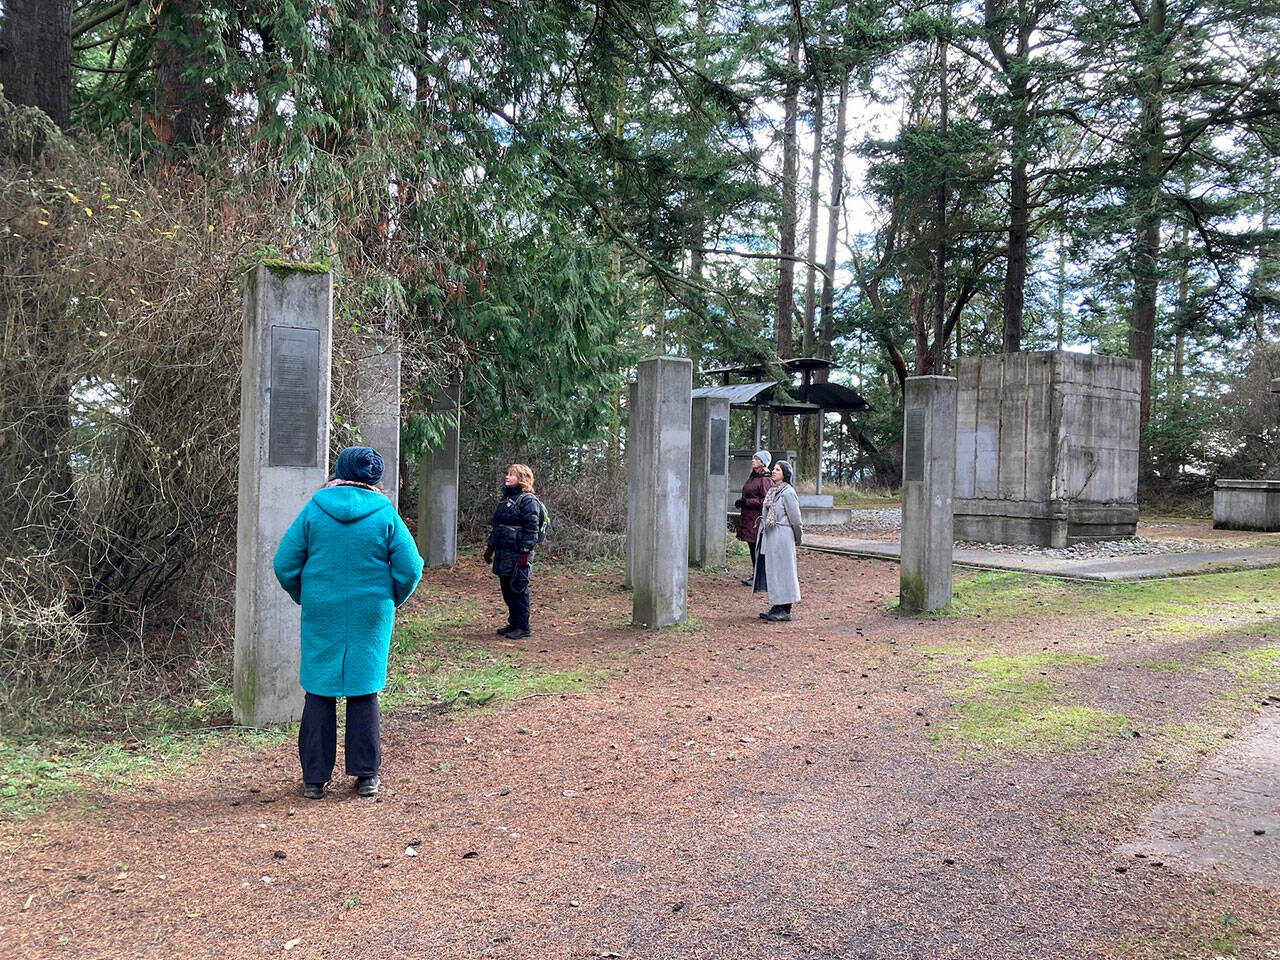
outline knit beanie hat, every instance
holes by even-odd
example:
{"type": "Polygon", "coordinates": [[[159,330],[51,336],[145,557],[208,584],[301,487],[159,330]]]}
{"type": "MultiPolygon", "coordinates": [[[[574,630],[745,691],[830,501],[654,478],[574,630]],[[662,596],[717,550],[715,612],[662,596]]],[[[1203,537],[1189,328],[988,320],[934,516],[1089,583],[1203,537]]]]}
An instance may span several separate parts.
{"type": "Polygon", "coordinates": [[[365,446],[351,446],[342,450],[335,463],[334,474],[337,479],[375,485],[381,480],[384,469],[383,457],[373,449],[365,446]]]}
{"type": "Polygon", "coordinates": [[[782,470],[784,482],[791,483],[793,474],[793,466],[786,460],[778,460],[773,466],[778,467],[782,470]]]}
{"type": "Polygon", "coordinates": [[[769,450],[759,450],[754,455],[755,458],[761,461],[766,470],[770,468],[771,462],[771,455],[769,450]]]}

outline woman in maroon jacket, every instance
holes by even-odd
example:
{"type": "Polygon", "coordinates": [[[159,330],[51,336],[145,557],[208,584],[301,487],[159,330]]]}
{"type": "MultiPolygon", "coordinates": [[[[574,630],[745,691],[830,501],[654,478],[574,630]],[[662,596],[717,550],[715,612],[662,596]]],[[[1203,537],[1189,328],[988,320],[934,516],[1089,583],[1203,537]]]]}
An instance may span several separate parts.
{"type": "Polygon", "coordinates": [[[743,580],[744,584],[753,585],[758,535],[764,499],[771,485],[769,471],[771,456],[769,451],[762,450],[755,453],[752,460],[751,474],[742,489],[742,495],[734,504],[740,510],[737,532],[737,539],[746,542],[749,548],[752,564],[752,575],[743,580]]]}

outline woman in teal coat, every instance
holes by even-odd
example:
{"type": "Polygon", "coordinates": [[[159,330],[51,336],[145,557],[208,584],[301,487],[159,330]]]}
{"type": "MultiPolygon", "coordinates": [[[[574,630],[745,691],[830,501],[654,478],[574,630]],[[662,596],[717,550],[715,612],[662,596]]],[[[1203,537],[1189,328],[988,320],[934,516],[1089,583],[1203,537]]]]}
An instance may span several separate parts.
{"type": "Polygon", "coordinates": [[[345,767],[347,775],[357,777],[357,792],[364,797],[378,793],[381,761],[378,694],[386,682],[388,654],[395,609],[406,601],[418,584],[424,565],[411,535],[386,495],[376,487],[383,471],[383,458],[369,447],[347,447],[335,463],[335,479],[314,494],[287,531],[274,557],[274,572],[280,584],[302,608],[300,682],[306,696],[299,736],[299,754],[307,799],[322,799],[336,760],[336,698],[347,697],[345,767]]]}

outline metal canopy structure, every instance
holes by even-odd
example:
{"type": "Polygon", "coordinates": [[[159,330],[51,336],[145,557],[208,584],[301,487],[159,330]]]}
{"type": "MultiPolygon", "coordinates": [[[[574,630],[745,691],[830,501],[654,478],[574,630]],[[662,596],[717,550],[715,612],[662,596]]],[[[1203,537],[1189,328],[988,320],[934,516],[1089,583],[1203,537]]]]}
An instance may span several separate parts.
{"type": "Polygon", "coordinates": [[[825,412],[860,412],[869,409],[869,404],[859,393],[844,385],[827,381],[813,382],[813,375],[817,370],[829,371],[835,368],[830,361],[812,357],[782,360],[779,365],[790,374],[800,373],[800,385],[783,388],[790,398],[789,402],[775,399],[778,383],[760,379],[769,373],[764,364],[717,368],[703,371],[703,376],[719,376],[722,385],[695,389],[692,397],[711,397],[729,399],[731,406],[752,408],[754,412],[754,445],[757,450],[761,445],[761,409],[765,408],[777,415],[818,415],[818,455],[816,490],[820,495],[822,487],[822,453],[825,412]],[[748,379],[752,382],[732,384],[730,378],[748,379]]]}

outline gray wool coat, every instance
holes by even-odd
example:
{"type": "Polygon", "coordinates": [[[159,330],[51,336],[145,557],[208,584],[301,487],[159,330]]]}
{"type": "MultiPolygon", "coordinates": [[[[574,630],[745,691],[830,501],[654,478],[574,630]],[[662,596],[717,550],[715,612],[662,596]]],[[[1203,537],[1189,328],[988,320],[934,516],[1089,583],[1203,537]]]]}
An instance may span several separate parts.
{"type": "Polygon", "coordinates": [[[801,543],[803,531],[798,497],[791,484],[783,483],[775,503],[765,511],[760,526],[757,552],[765,561],[768,600],[774,605],[794,603],[800,599],[796,552],[796,547],[801,543]]]}

